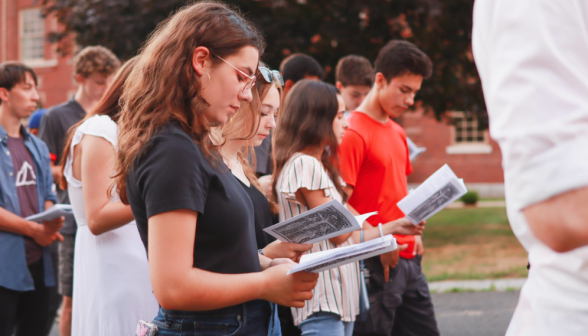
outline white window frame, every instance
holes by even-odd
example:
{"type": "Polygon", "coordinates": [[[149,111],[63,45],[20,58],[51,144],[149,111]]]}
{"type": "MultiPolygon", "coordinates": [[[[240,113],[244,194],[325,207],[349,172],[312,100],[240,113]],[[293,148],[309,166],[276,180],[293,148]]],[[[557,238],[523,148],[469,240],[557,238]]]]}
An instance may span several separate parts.
{"type": "Polygon", "coordinates": [[[46,47],[45,35],[46,29],[46,22],[47,18],[42,18],[42,7],[31,7],[29,8],[21,9],[19,13],[19,57],[24,63],[33,68],[54,67],[58,64],[57,58],[50,59],[48,51],[46,47]],[[25,58],[25,38],[41,38],[43,51],[42,57],[32,58],[25,58]],[[25,13],[32,11],[36,11],[39,13],[41,22],[37,23],[42,26],[42,31],[40,31],[29,33],[25,33],[24,29],[25,25],[25,13]]]}
{"type": "Polygon", "coordinates": [[[454,111],[448,113],[451,118],[456,119],[462,119],[457,123],[463,123],[461,132],[462,140],[458,141],[457,126],[452,124],[450,134],[451,138],[450,145],[446,149],[447,154],[488,154],[492,153],[492,147],[490,143],[488,130],[484,130],[482,131],[478,130],[478,121],[474,116],[473,120],[469,121],[466,120],[466,114],[463,112],[454,111]],[[472,127],[472,136],[473,140],[467,141],[467,128],[472,127]],[[477,139],[482,136],[482,141],[477,139]]]}

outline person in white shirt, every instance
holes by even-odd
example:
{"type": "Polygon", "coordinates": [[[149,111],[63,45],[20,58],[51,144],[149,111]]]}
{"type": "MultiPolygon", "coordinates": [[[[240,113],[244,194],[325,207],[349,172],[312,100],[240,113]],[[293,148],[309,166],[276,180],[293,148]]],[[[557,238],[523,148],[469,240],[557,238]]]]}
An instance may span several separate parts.
{"type": "Polygon", "coordinates": [[[527,282],[522,289],[518,305],[506,335],[588,335],[588,224],[588,103],[588,2],[580,0],[557,1],[541,0],[477,0],[474,7],[473,52],[481,79],[490,121],[491,136],[499,143],[502,151],[508,216],[515,234],[528,252],[531,266],[527,282]]]}

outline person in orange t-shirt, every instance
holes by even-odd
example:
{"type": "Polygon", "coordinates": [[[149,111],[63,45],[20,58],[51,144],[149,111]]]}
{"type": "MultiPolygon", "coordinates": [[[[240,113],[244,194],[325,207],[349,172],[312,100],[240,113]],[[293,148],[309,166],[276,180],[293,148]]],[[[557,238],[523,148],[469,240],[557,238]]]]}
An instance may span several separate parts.
{"type": "MultiPolygon", "coordinates": [[[[360,106],[349,117],[349,127],[346,131],[339,149],[339,168],[347,186],[346,191],[350,197],[348,203],[351,210],[360,214],[378,210],[378,215],[368,218],[369,225],[377,226],[404,217],[404,213],[397,207],[397,203],[408,194],[406,176],[412,172],[405,131],[390,118],[398,118],[409,106],[413,105],[416,92],[420,89],[423,80],[432,74],[432,64],[429,58],[413,44],[405,41],[393,40],[386,44],[380,51],[375,63],[375,80],[370,92],[360,106]]],[[[400,254],[398,265],[391,254],[386,254],[366,260],[365,266],[370,272],[370,285],[369,289],[371,306],[366,321],[356,321],[354,335],[404,335],[435,336],[439,334],[427,281],[422,272],[421,264],[423,250],[421,236],[411,236],[395,235],[399,245],[408,246],[400,254]]]]}

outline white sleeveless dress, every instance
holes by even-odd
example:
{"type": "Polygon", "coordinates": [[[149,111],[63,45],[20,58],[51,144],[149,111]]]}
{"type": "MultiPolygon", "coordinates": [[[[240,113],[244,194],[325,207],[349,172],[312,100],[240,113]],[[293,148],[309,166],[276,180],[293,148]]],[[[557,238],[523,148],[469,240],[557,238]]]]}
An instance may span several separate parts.
{"type": "MultiPolygon", "coordinates": [[[[85,216],[82,192],[82,183],[72,176],[72,167],[74,148],[82,139],[85,134],[104,138],[117,148],[117,125],[107,116],[94,116],[83,123],[75,132],[68,157],[65,163],[64,175],[67,180],[69,196],[78,228],[75,241],[73,293],[72,336],[99,336],[134,335],[138,320],[151,321],[157,315],[159,307],[152,290],[146,253],[134,221],[114,230],[95,236],[89,230],[85,216]]],[[[118,194],[110,202],[118,201],[118,194]]]]}

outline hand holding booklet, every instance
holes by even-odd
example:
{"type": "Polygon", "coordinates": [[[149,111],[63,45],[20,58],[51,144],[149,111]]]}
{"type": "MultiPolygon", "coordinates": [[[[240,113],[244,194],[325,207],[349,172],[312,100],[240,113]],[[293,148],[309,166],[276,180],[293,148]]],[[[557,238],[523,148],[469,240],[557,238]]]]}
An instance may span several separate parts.
{"type": "Polygon", "coordinates": [[[41,223],[44,221],[50,221],[60,217],[64,217],[73,216],[73,212],[71,204],[55,204],[54,206],[47,210],[43,212],[30,216],[26,217],[25,220],[33,221],[36,222],[41,223]]]}
{"type": "Polygon", "coordinates": [[[375,212],[355,216],[338,201],[334,200],[329,202],[284,221],[264,229],[265,232],[281,241],[299,244],[311,244],[354,231],[362,229],[362,223],[369,217],[377,213],[375,212]]]}
{"type": "Polygon", "coordinates": [[[416,189],[400,201],[397,205],[411,222],[416,225],[432,216],[465,194],[467,190],[463,180],[458,178],[447,164],[446,164],[437,171],[426,180],[416,189]]]}
{"type": "Polygon", "coordinates": [[[385,253],[390,252],[397,249],[397,244],[395,239],[391,234],[359,244],[357,244],[303,255],[300,261],[297,265],[290,269],[289,274],[303,271],[316,273],[356,261],[365,259],[385,253]]]}

